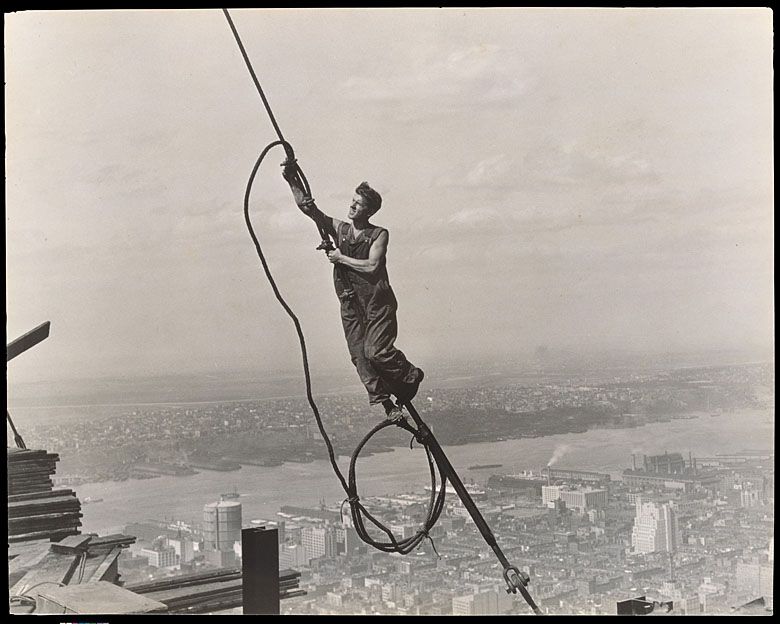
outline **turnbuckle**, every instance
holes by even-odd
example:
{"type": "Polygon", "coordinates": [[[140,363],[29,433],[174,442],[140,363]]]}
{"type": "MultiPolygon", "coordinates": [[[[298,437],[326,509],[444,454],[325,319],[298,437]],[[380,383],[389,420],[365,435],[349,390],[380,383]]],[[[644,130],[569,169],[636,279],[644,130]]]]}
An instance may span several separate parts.
{"type": "Polygon", "coordinates": [[[507,593],[517,593],[517,590],[522,586],[524,589],[530,581],[530,577],[526,574],[514,566],[508,566],[503,572],[504,578],[508,586],[506,590],[507,593]]]}

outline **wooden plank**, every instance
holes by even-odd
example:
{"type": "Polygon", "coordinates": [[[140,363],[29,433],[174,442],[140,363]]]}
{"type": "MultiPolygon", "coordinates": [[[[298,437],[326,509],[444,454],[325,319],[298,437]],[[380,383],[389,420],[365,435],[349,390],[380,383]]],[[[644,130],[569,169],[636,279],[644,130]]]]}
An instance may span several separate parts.
{"type": "Polygon", "coordinates": [[[79,521],[78,524],[74,526],[55,530],[47,530],[33,531],[28,533],[12,535],[8,537],[8,542],[11,543],[20,542],[45,538],[53,540],[57,540],[70,535],[78,534],[81,523],[79,521]]]}
{"type": "Polygon", "coordinates": [[[48,555],[50,542],[46,541],[40,541],[27,544],[23,551],[13,558],[8,564],[9,578],[9,586],[13,586],[17,582],[32,568],[37,565],[48,555]]]}
{"type": "Polygon", "coordinates": [[[84,516],[79,512],[66,512],[62,513],[43,514],[18,518],[8,518],[8,529],[15,531],[20,528],[28,527],[51,526],[55,528],[62,526],[68,526],[84,516]]]}
{"type": "Polygon", "coordinates": [[[86,550],[89,543],[92,539],[90,535],[74,535],[62,539],[58,542],[51,544],[51,550],[55,552],[65,553],[65,554],[81,552],[86,550]]]}
{"type": "Polygon", "coordinates": [[[89,576],[85,573],[85,577],[89,578],[89,582],[104,581],[113,582],[114,579],[106,577],[116,575],[116,568],[115,564],[123,548],[116,546],[109,553],[105,555],[102,562],[98,566],[96,570],[89,576]],[[112,567],[114,568],[112,575],[112,567]]]}
{"type": "Polygon", "coordinates": [[[60,513],[77,512],[81,511],[81,507],[76,500],[73,502],[64,502],[56,504],[45,504],[33,506],[26,506],[9,509],[8,518],[15,518],[32,517],[48,513],[60,513]]]}
{"type": "Polygon", "coordinates": [[[22,555],[36,549],[41,545],[45,545],[46,550],[51,542],[47,539],[40,539],[36,540],[30,540],[8,545],[8,556],[9,560],[22,555]]]}
{"type": "Polygon", "coordinates": [[[52,585],[67,584],[81,561],[81,556],[65,555],[49,551],[45,557],[34,568],[30,570],[11,588],[10,593],[17,596],[23,594],[35,599],[39,593],[52,585]]]}
{"type": "Polygon", "coordinates": [[[44,449],[22,449],[14,447],[7,447],[7,454],[9,461],[21,458],[39,457],[49,455],[48,451],[44,449]]]}
{"type": "Polygon", "coordinates": [[[9,504],[18,502],[22,502],[30,500],[35,500],[47,498],[66,497],[76,497],[76,493],[70,489],[55,489],[47,492],[35,494],[26,494],[8,495],[8,500],[9,504]]]}
{"type": "Polygon", "coordinates": [[[28,509],[31,510],[45,508],[49,506],[70,505],[76,505],[80,506],[80,502],[77,498],[70,496],[60,496],[56,497],[36,498],[24,501],[8,502],[8,509],[15,512],[28,509]]]}
{"type": "Polygon", "coordinates": [[[17,472],[25,470],[31,472],[52,468],[56,466],[59,461],[55,458],[50,459],[42,458],[40,459],[28,459],[13,461],[7,461],[7,467],[9,471],[15,471],[17,472]]]}
{"type": "Polygon", "coordinates": [[[6,348],[7,358],[7,362],[49,337],[51,321],[46,321],[8,344],[6,348]]]}
{"type": "Polygon", "coordinates": [[[36,464],[57,463],[59,459],[59,454],[46,451],[32,451],[28,454],[23,451],[18,453],[7,454],[7,463],[12,466],[28,464],[32,465],[36,464]]]}
{"type": "Polygon", "coordinates": [[[123,534],[119,533],[120,534],[112,534],[104,536],[98,536],[95,534],[88,534],[92,536],[92,540],[90,543],[90,549],[93,549],[97,547],[120,545],[127,546],[135,543],[137,539],[135,536],[123,534]]]}
{"type": "Polygon", "coordinates": [[[66,611],[77,614],[123,614],[165,612],[166,608],[164,604],[133,593],[126,589],[105,581],[81,584],[64,587],[43,586],[36,612],[62,613],[66,611]]]}

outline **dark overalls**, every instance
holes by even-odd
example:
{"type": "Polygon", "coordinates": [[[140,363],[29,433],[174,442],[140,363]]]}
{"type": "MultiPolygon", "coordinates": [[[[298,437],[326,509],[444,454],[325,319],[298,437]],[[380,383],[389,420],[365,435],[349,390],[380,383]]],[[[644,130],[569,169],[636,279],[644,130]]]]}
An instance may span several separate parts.
{"type": "MultiPolygon", "coordinates": [[[[408,361],[403,353],[393,346],[397,336],[397,302],[389,282],[384,258],[381,265],[371,273],[360,272],[342,264],[334,265],[334,281],[336,292],[341,301],[341,317],[351,359],[369,395],[369,403],[375,405],[389,399],[391,394],[402,392],[407,384],[412,384],[421,372],[408,361]]],[[[384,229],[373,226],[362,230],[355,238],[354,231],[349,223],[342,223],[337,233],[337,245],[342,254],[355,259],[368,259],[371,245],[384,229]]]]}

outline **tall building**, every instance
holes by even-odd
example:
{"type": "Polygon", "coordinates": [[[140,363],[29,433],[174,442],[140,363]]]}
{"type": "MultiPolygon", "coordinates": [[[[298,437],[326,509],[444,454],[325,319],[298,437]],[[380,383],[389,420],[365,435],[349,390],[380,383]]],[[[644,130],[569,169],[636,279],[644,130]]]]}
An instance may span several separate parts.
{"type": "Polygon", "coordinates": [[[763,492],[759,485],[752,482],[743,482],[739,490],[740,496],[740,506],[744,508],[755,507],[761,505],[763,502],[763,492]]]}
{"type": "Polygon", "coordinates": [[[242,513],[241,503],[228,496],[223,496],[219,502],[215,502],[205,505],[203,518],[204,550],[208,561],[220,567],[226,567],[235,565],[236,559],[234,548],[235,543],[241,541],[242,513]]]}
{"type": "Polygon", "coordinates": [[[542,495],[542,501],[543,505],[548,506],[555,501],[560,499],[561,486],[545,485],[541,487],[542,495]]]}
{"type": "Polygon", "coordinates": [[[341,555],[351,555],[364,550],[363,543],[358,535],[356,530],[350,526],[344,526],[335,528],[336,552],[341,555]]]}
{"type": "Polygon", "coordinates": [[[679,530],[676,513],[669,504],[662,504],[655,502],[643,502],[640,498],[636,505],[636,514],[631,539],[632,547],[635,552],[641,554],[656,552],[675,552],[680,542],[679,530]]]}
{"type": "Polygon", "coordinates": [[[305,547],[299,544],[282,544],[279,548],[279,569],[290,568],[296,569],[304,566],[308,566],[310,559],[305,547]]]}
{"type": "Polygon", "coordinates": [[[194,559],[194,543],[188,536],[182,536],[179,531],[179,535],[175,538],[166,538],[166,545],[172,547],[179,558],[180,564],[188,563],[194,559]]]}
{"type": "Polygon", "coordinates": [[[756,561],[754,562],[738,562],[736,566],[735,575],[734,574],[736,590],[744,592],[750,596],[756,597],[760,596],[773,598],[773,565],[756,561]]]}
{"type": "Polygon", "coordinates": [[[301,535],[301,543],[306,549],[307,554],[309,558],[328,557],[332,557],[336,555],[337,549],[335,532],[332,527],[310,527],[302,528],[301,535]]]}

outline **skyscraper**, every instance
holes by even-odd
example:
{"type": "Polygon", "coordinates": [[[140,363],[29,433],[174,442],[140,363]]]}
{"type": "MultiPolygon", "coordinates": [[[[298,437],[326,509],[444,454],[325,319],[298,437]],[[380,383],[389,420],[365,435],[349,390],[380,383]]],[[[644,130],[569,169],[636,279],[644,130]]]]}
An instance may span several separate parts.
{"type": "Polygon", "coordinates": [[[305,527],[301,533],[301,542],[310,558],[327,557],[332,557],[336,555],[336,537],[334,527],[305,527]]]}
{"type": "Polygon", "coordinates": [[[640,497],[636,504],[636,514],[633,527],[631,541],[634,552],[641,554],[656,552],[674,552],[679,544],[679,531],[677,519],[674,509],[668,504],[661,504],[653,501],[643,502],[640,497]]]}

